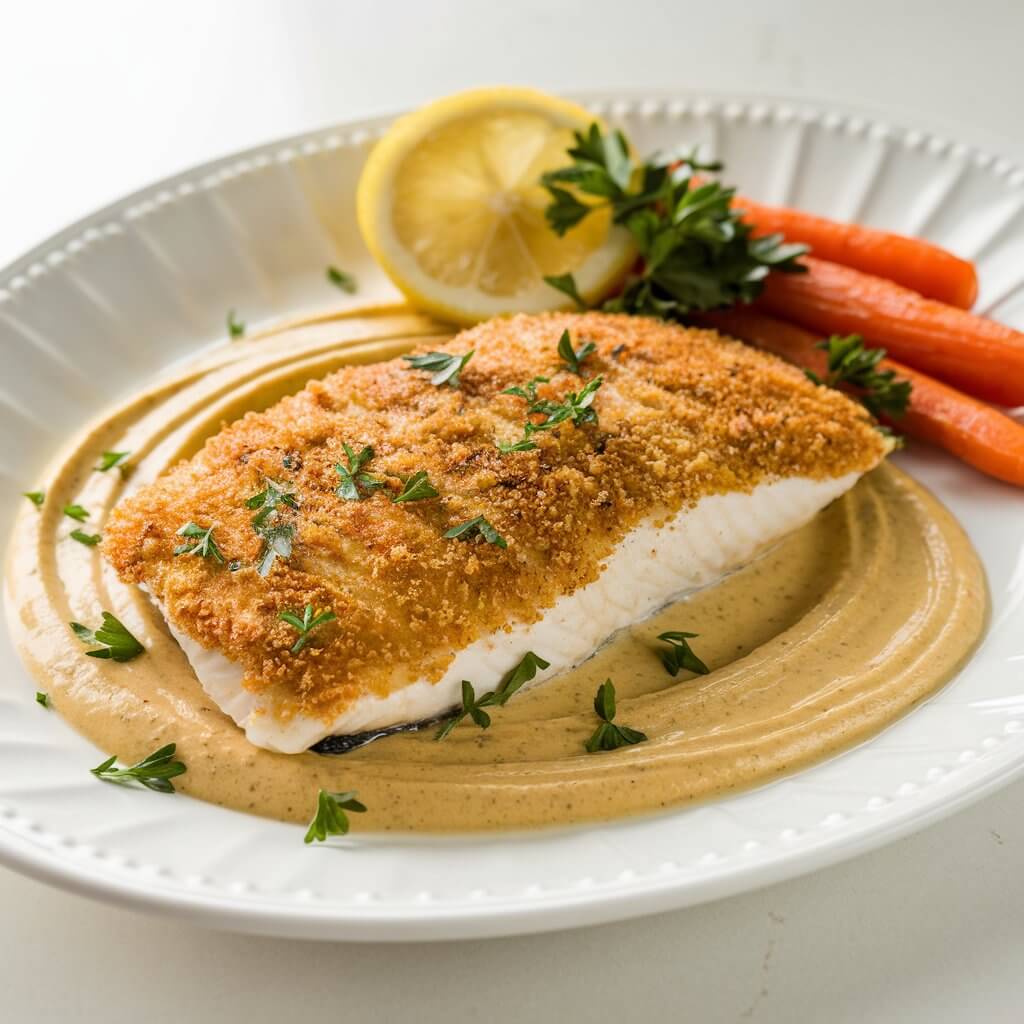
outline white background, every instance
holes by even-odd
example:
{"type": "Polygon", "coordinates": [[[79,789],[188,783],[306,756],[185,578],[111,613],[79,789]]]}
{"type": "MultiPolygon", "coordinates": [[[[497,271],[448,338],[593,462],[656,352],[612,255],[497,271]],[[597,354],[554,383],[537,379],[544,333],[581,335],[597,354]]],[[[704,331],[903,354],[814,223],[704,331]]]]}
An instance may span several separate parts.
{"type": "MultiPolygon", "coordinates": [[[[158,178],[228,151],[331,122],[394,110],[457,88],[489,82],[529,83],[557,90],[688,88],[831,99],[886,111],[904,123],[957,125],[963,139],[1023,151],[1024,5],[1018,0],[857,0],[554,2],[454,2],[178,0],[174,3],[0,0],[0,266],[89,210],[158,178]]],[[[712,905],[625,924],[515,940],[395,947],[300,943],[221,935],[94,904],[0,871],[0,1020],[41,1022],[281,1021],[317,1017],[352,1020],[494,1021],[895,1022],[1020,1021],[1024,1002],[1023,783],[964,813],[885,850],[812,876],[712,905]]]]}

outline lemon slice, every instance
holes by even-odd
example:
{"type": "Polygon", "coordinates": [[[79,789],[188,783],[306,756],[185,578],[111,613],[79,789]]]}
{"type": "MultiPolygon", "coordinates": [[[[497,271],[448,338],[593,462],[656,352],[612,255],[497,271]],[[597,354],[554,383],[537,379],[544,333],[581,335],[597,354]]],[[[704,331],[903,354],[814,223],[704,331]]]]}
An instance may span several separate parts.
{"type": "Polygon", "coordinates": [[[607,210],[596,211],[560,238],[550,229],[543,214],[551,198],[538,182],[544,172],[566,165],[574,131],[584,131],[596,119],[578,105],[526,88],[491,88],[460,93],[435,102],[399,119],[372,151],[358,184],[357,205],[359,224],[368,248],[401,291],[417,306],[452,322],[472,323],[501,314],[567,308],[572,302],[544,281],[544,277],[572,273],[582,298],[591,303],[603,297],[622,277],[636,255],[627,230],[611,224],[607,210]]]}

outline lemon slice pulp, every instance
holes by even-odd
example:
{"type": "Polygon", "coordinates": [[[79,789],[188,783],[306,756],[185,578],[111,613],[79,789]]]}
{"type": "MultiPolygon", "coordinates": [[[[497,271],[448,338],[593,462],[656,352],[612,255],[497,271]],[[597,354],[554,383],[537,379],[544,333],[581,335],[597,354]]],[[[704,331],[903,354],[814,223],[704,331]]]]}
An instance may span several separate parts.
{"type": "Polygon", "coordinates": [[[595,302],[619,281],[635,255],[627,231],[611,224],[607,209],[596,210],[561,238],[552,231],[543,214],[551,198],[539,183],[544,172],[566,165],[574,131],[585,131],[594,118],[581,107],[530,89],[489,89],[463,93],[429,105],[399,120],[372,152],[360,181],[357,200],[359,223],[368,247],[399,288],[418,306],[450,320],[469,324],[499,314],[563,308],[571,303],[543,278],[572,272],[583,298],[595,302]]]}

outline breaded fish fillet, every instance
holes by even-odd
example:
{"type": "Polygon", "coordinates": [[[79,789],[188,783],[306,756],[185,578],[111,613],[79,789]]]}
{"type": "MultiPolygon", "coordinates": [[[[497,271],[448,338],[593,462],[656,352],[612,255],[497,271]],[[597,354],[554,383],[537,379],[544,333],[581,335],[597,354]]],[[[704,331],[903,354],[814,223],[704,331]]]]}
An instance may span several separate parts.
{"type": "Polygon", "coordinates": [[[343,368],[261,413],[248,414],[209,440],[200,452],[117,506],[105,530],[104,552],[124,581],[145,585],[159,604],[210,696],[262,747],[297,753],[326,736],[353,733],[431,718],[458,704],[461,679],[490,690],[530,649],[551,663],[538,681],[581,661],[614,631],[645,617],[675,597],[715,580],[812,516],[883,459],[888,447],[862,407],[833,390],[811,384],[799,370],[709,330],[687,329],[644,318],[592,313],[525,316],[488,322],[458,335],[442,349],[456,355],[473,352],[455,388],[402,360],[343,368]],[[225,562],[181,552],[180,527],[210,528],[225,562]],[[310,606],[333,613],[295,654],[298,630],[278,616],[310,606]],[[438,496],[395,503],[408,478],[423,471],[438,496]],[[574,346],[595,345],[574,374],[556,352],[566,329],[574,346]],[[497,445],[523,441],[526,421],[534,423],[527,450],[502,452],[497,445]]]}

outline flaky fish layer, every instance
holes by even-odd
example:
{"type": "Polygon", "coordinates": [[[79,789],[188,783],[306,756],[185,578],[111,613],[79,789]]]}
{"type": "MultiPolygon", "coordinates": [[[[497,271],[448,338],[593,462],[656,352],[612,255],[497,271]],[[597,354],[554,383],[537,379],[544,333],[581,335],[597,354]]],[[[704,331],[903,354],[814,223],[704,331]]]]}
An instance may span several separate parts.
{"type": "MultiPolygon", "coordinates": [[[[233,685],[275,736],[291,722],[304,739],[388,702],[400,720],[413,712],[399,694],[444,681],[461,651],[543,622],[560,601],[595,584],[611,557],[639,530],[657,530],[711,496],[752,495],[761,487],[795,479],[819,484],[812,510],[793,517],[793,527],[880,461],[887,447],[861,408],[833,390],[813,386],[798,370],[708,330],[690,330],[646,319],[602,314],[563,314],[492,321],[460,334],[443,348],[452,353],[474,352],[456,387],[431,385],[429,374],[400,361],[344,368],[262,413],[248,415],[211,438],[200,452],[118,506],[105,530],[104,551],[124,581],[146,584],[182,641],[238,665],[233,685]],[[596,421],[533,434],[536,450],[501,454],[495,443],[519,439],[528,414],[525,400],[504,390],[542,376],[537,395],[557,404],[599,375],[602,381],[593,403],[596,421]],[[247,503],[270,479],[295,494],[294,505],[279,504],[274,522],[293,530],[291,552],[262,577],[256,568],[264,546],[247,503]],[[213,526],[224,557],[243,564],[236,572],[210,558],[174,555],[180,526],[213,526]],[[339,498],[337,465],[348,465],[344,443],[357,452],[370,445],[375,453],[364,468],[385,486],[360,488],[361,501],[339,498]],[[297,632],[278,615],[309,605],[335,613],[297,654],[291,652],[297,632]],[[597,346],[576,375],[563,367],[555,349],[566,328],[577,348],[588,341],[597,346]],[[425,470],[439,496],[409,503],[393,503],[407,476],[425,470]],[[508,544],[503,548],[476,532],[467,541],[444,537],[447,530],[482,515],[508,544]]],[[[664,581],[664,600],[687,588],[682,576],[664,581]]],[[[262,741],[281,750],[297,741],[262,741]]],[[[231,701],[210,690],[222,707],[231,701]]]]}

